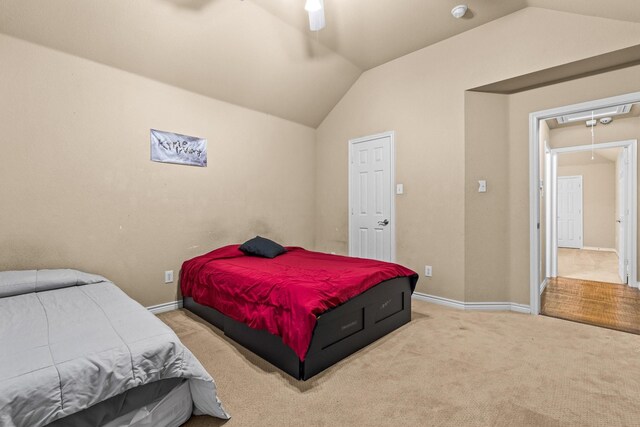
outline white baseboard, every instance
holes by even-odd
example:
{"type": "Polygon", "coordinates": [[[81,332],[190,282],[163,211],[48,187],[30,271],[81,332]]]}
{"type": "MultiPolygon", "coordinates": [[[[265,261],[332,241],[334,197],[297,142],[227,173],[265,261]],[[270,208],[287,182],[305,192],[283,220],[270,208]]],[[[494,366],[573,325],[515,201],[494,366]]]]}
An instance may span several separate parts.
{"type": "Polygon", "coordinates": [[[419,300],[437,304],[453,308],[461,309],[465,309],[465,303],[455,300],[437,296],[433,295],[430,295],[418,292],[413,292],[412,298],[419,300]]]}
{"type": "Polygon", "coordinates": [[[592,247],[590,247],[584,246],[582,249],[585,250],[599,251],[612,252],[616,252],[617,254],[617,250],[613,248],[592,247]]]}
{"type": "Polygon", "coordinates": [[[412,298],[419,300],[454,308],[465,310],[486,311],[511,311],[520,313],[531,314],[530,306],[511,302],[465,302],[417,292],[413,292],[412,298]]]}
{"type": "Polygon", "coordinates": [[[175,310],[183,307],[183,300],[173,301],[165,303],[147,307],[148,310],[154,314],[157,314],[175,310]]]}
{"type": "Polygon", "coordinates": [[[540,286],[540,296],[543,293],[548,283],[548,278],[545,278],[541,285],[540,286]]]}
{"type": "MultiPolygon", "coordinates": [[[[529,306],[521,304],[509,302],[464,302],[433,295],[425,294],[418,292],[414,292],[412,298],[428,302],[453,308],[465,310],[486,311],[510,311],[528,314],[531,312],[529,306]]],[[[183,307],[183,300],[169,302],[147,307],[150,312],[157,314],[179,309],[183,307]]],[[[546,280],[542,285],[546,287],[546,280]]]]}

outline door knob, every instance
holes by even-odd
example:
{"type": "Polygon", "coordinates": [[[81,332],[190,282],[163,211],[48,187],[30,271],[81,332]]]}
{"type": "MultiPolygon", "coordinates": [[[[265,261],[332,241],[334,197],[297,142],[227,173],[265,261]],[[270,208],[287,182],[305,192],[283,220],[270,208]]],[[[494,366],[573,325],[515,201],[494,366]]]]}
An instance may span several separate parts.
{"type": "Polygon", "coordinates": [[[378,225],[385,226],[389,224],[389,220],[387,219],[383,220],[385,221],[378,221],[378,225]]]}

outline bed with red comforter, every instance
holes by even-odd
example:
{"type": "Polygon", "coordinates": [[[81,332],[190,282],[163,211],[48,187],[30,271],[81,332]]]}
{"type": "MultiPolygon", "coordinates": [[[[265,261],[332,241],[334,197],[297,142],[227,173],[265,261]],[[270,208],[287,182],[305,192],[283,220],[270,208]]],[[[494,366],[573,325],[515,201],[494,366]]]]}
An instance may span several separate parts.
{"type": "MultiPolygon", "coordinates": [[[[397,264],[374,260],[333,255],[310,251],[297,247],[287,247],[287,252],[272,259],[246,255],[238,249],[239,245],[226,246],[184,262],[180,276],[180,284],[186,307],[193,303],[211,308],[229,319],[246,325],[254,331],[264,331],[281,338],[282,343],[292,349],[302,365],[307,357],[319,318],[322,314],[337,309],[382,283],[391,283],[396,278],[410,290],[401,300],[402,310],[408,309],[410,318],[410,295],[414,290],[418,277],[415,272],[397,264]]],[[[379,301],[385,309],[392,302],[383,299],[379,301]]],[[[387,298],[390,294],[386,291],[382,297],[387,298]]],[[[360,320],[345,323],[356,323],[360,320]]]]}

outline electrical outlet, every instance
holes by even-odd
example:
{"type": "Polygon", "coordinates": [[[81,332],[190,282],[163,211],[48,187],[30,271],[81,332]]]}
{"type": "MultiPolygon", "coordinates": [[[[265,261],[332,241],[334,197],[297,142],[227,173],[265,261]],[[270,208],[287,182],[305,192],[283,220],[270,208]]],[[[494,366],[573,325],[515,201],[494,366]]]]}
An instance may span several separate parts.
{"type": "Polygon", "coordinates": [[[432,277],[432,266],[425,266],[425,276],[428,277],[432,277]]]}
{"type": "Polygon", "coordinates": [[[174,274],[173,270],[168,270],[170,271],[165,271],[165,283],[172,283],[174,280],[174,274]]]}

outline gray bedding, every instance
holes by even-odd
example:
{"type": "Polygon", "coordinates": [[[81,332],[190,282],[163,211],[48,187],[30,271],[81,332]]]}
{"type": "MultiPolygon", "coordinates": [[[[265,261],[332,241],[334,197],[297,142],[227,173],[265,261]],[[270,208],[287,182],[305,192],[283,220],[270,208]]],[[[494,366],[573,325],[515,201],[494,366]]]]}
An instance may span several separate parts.
{"type": "Polygon", "coordinates": [[[125,414],[151,404],[155,401],[165,396],[178,386],[188,379],[172,378],[157,381],[130,389],[118,395],[96,404],[88,408],[57,420],[46,427],[90,427],[106,425],[108,423],[125,414]]]}
{"type": "Polygon", "coordinates": [[[117,286],[102,277],[71,270],[41,270],[20,272],[0,272],[0,426],[42,426],[85,409],[138,386],[169,378],[188,378],[194,405],[194,413],[210,415],[225,419],[229,418],[217,397],[214,381],[188,349],[183,346],[173,331],[143,307],[124,294],[117,286]]]}

